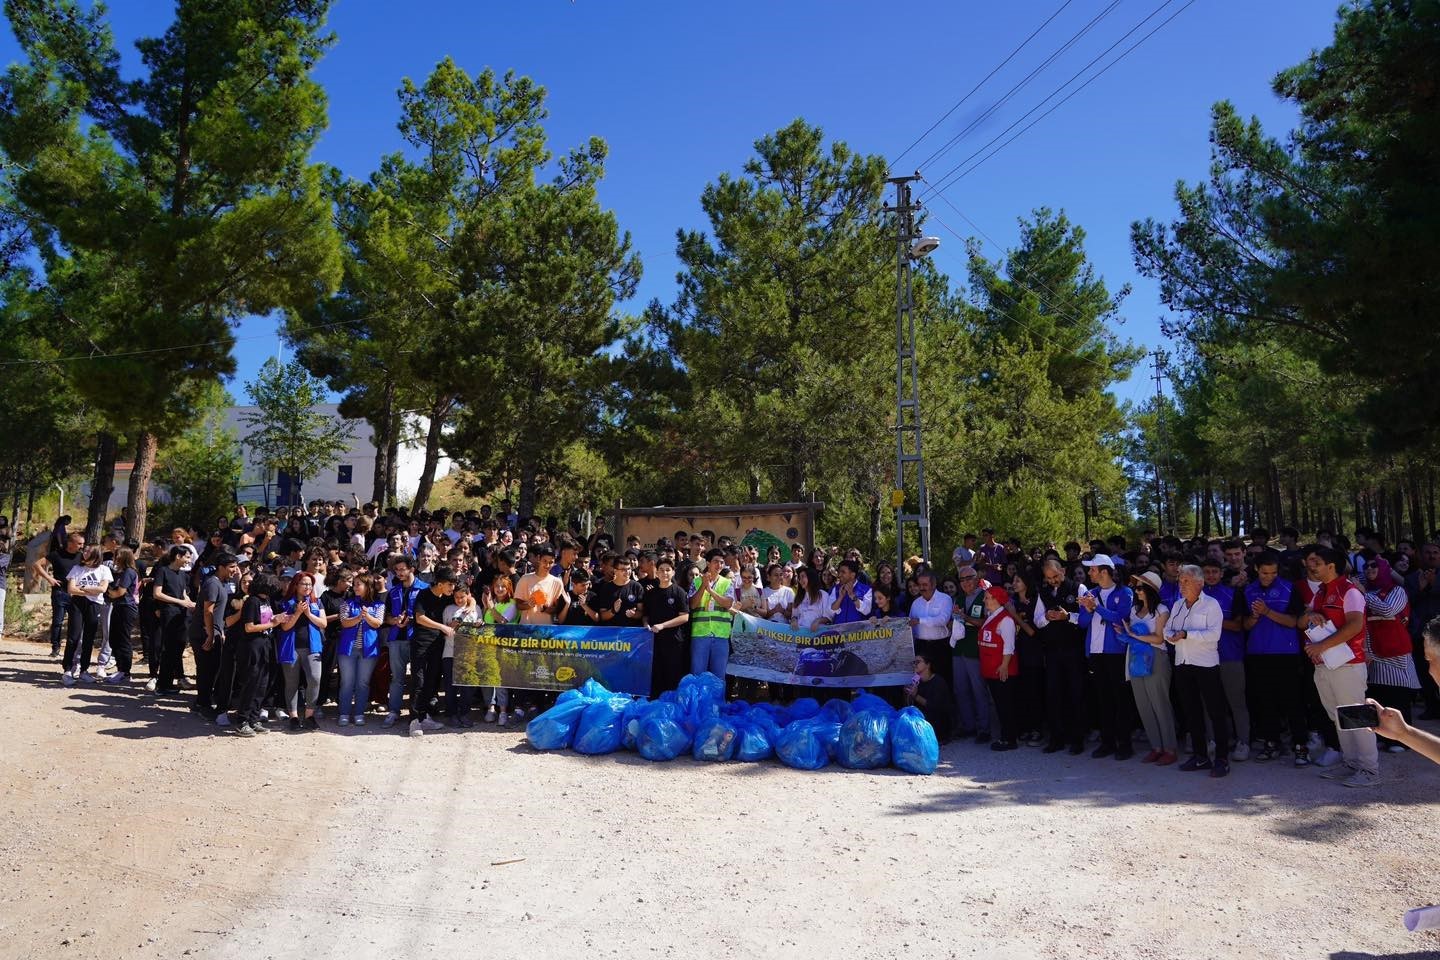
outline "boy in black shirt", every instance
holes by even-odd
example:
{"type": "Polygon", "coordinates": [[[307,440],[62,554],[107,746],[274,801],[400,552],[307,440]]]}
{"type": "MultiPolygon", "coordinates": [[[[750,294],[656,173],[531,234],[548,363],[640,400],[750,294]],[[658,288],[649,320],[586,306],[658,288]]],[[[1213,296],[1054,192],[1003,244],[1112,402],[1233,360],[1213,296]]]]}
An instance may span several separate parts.
{"type": "Polygon", "coordinates": [[[656,566],[657,585],[645,593],[642,603],[644,623],[654,635],[652,677],[652,696],[657,698],[666,690],[675,689],[688,668],[690,658],[684,627],[689,619],[689,600],[687,592],[673,581],[674,565],[670,559],[661,559],[656,566]]]}
{"type": "Polygon", "coordinates": [[[418,736],[429,730],[442,729],[444,725],[430,717],[430,707],[437,695],[441,673],[445,637],[453,635],[454,627],[444,624],[444,612],[455,589],[456,579],[453,569],[447,564],[439,564],[431,574],[431,586],[417,594],[415,601],[415,624],[411,639],[412,719],[409,729],[410,736],[418,736]]]}
{"type": "Polygon", "coordinates": [[[640,626],[642,613],[640,605],[645,589],[631,578],[632,562],[628,555],[615,559],[612,580],[597,582],[593,588],[587,605],[598,615],[599,625],[612,627],[640,626]]]}

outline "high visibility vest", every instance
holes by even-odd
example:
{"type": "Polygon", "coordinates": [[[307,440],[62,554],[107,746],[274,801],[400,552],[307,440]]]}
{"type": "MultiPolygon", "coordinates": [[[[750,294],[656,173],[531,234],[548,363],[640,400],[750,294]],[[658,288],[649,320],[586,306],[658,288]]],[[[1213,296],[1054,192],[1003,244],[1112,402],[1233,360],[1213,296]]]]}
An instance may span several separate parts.
{"type": "MultiPolygon", "coordinates": [[[[708,610],[703,607],[690,610],[691,637],[707,637],[730,638],[734,618],[731,611],[719,609],[708,610]]],[[[731,583],[726,577],[720,577],[714,582],[713,593],[723,595],[729,590],[731,583]]],[[[696,577],[693,583],[692,592],[700,590],[702,577],[696,577]]]]}

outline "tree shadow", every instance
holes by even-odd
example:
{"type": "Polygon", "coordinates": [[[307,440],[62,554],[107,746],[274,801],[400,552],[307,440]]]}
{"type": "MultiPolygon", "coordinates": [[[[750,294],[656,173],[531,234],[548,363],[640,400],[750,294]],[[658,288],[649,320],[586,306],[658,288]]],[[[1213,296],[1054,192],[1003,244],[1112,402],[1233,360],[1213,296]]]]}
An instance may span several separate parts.
{"type": "Polygon", "coordinates": [[[1399,953],[1373,954],[1368,952],[1343,950],[1333,952],[1329,955],[1331,960],[1440,960],[1440,950],[1428,950],[1399,953]]]}

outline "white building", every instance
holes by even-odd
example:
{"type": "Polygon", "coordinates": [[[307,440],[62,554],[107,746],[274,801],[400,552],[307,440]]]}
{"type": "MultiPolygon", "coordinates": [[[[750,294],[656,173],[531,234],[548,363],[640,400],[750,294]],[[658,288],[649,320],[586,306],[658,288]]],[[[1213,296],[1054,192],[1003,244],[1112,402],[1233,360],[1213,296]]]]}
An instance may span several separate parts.
{"type": "MultiPolygon", "coordinates": [[[[318,499],[351,503],[353,493],[362,503],[371,500],[376,453],[370,426],[364,420],[350,420],[352,441],[335,466],[316,476],[302,478],[301,494],[306,502],[318,499]]],[[[292,499],[290,479],[256,464],[251,450],[242,442],[242,474],[236,493],[238,502],[259,502],[271,508],[292,499]]],[[[418,487],[424,461],[424,444],[429,421],[421,417],[407,417],[398,454],[396,487],[401,502],[408,502],[418,487]]],[[[108,511],[116,515],[126,503],[132,461],[116,462],[114,485],[108,511]]],[[[232,406],[226,412],[222,425],[239,439],[252,431],[241,415],[257,411],[254,406],[232,406]]],[[[437,464],[435,479],[446,476],[452,468],[451,460],[442,454],[437,464]]],[[[336,404],[321,404],[312,409],[342,421],[336,404]]],[[[153,481],[149,499],[153,502],[167,499],[164,489],[156,486],[153,481]]],[[[88,500],[88,483],[82,492],[82,498],[88,500]]],[[[166,456],[163,447],[158,456],[166,456]]]]}
{"type": "MultiPolygon", "coordinates": [[[[372,430],[366,421],[344,419],[335,404],[320,404],[311,409],[350,424],[352,437],[347,451],[342,453],[335,466],[316,476],[302,478],[301,495],[306,502],[318,499],[351,503],[354,495],[364,502],[371,500],[376,454],[372,430]]],[[[242,441],[242,461],[244,465],[238,493],[241,502],[254,501],[270,506],[292,502],[291,481],[284,475],[255,464],[251,450],[242,441]]],[[[407,417],[398,451],[396,473],[396,487],[401,499],[406,500],[417,490],[424,463],[424,449],[429,420],[419,417],[407,417]]],[[[242,416],[257,412],[254,406],[234,406],[227,410],[223,426],[242,439],[251,430],[242,416]]],[[[451,461],[442,454],[437,464],[435,480],[445,476],[451,471],[451,461]]]]}

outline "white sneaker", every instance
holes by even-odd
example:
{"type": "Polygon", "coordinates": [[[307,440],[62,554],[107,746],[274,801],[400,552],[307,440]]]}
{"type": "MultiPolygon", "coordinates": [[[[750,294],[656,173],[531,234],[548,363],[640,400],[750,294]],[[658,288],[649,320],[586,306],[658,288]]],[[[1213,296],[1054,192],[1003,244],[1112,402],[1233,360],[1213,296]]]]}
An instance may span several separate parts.
{"type": "Polygon", "coordinates": [[[419,721],[421,728],[427,731],[434,731],[444,729],[444,724],[436,720],[432,717],[428,717],[423,720],[419,721]]]}
{"type": "Polygon", "coordinates": [[[1350,777],[1342,781],[1343,786],[1359,788],[1360,787],[1373,787],[1378,785],[1381,781],[1380,776],[1376,773],[1372,773],[1362,769],[1357,769],[1350,777]]]}
{"type": "Polygon", "coordinates": [[[1307,742],[1307,749],[1311,755],[1317,755],[1323,753],[1326,748],[1323,738],[1318,732],[1311,732],[1307,742]]]}
{"type": "Polygon", "coordinates": [[[282,720],[289,719],[289,715],[286,710],[277,708],[273,712],[274,718],[277,720],[282,720]]]}
{"type": "Polygon", "coordinates": [[[1250,759],[1251,753],[1249,745],[1243,742],[1237,744],[1231,754],[1230,759],[1237,762],[1242,762],[1250,759]]]}
{"type": "Polygon", "coordinates": [[[1327,748],[1319,756],[1313,758],[1312,763],[1317,766],[1324,768],[1332,767],[1343,760],[1343,755],[1338,751],[1331,748],[1327,748]]]}
{"type": "Polygon", "coordinates": [[[497,707],[492,703],[488,708],[484,717],[484,722],[488,722],[491,723],[496,722],[497,714],[497,707]]]}
{"type": "Polygon", "coordinates": [[[499,727],[507,727],[509,723],[509,716],[508,711],[499,711],[497,723],[499,727]]]}
{"type": "Polygon", "coordinates": [[[424,731],[421,720],[413,720],[409,726],[409,736],[414,737],[422,736],[425,731],[424,731]]]}
{"type": "Polygon", "coordinates": [[[381,725],[386,728],[390,728],[394,726],[398,720],[398,716],[393,713],[387,713],[381,725]]]}
{"type": "Polygon", "coordinates": [[[224,728],[232,725],[228,715],[226,712],[219,712],[215,720],[216,726],[224,728]]]}
{"type": "Polygon", "coordinates": [[[347,715],[341,714],[338,719],[338,726],[349,726],[350,721],[347,715]]]}
{"type": "Polygon", "coordinates": [[[353,726],[364,726],[366,722],[365,716],[362,714],[358,714],[353,717],[353,726]]]}
{"type": "Polygon", "coordinates": [[[63,686],[68,687],[74,686],[76,682],[76,678],[72,672],[67,671],[62,673],[61,681],[63,686]]]}
{"type": "Polygon", "coordinates": [[[146,692],[153,693],[157,691],[158,683],[158,679],[152,676],[146,683],[144,688],[146,692]]]}
{"type": "Polygon", "coordinates": [[[131,678],[129,674],[118,672],[106,678],[105,683],[112,685],[128,684],[131,678]]]}

